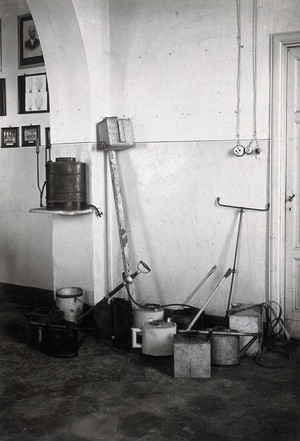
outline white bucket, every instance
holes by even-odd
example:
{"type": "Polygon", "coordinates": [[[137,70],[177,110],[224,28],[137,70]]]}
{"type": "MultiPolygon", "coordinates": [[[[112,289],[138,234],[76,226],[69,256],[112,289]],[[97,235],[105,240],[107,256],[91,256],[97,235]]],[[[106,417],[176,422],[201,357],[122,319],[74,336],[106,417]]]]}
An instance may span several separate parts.
{"type": "Polygon", "coordinates": [[[80,298],[83,294],[83,290],[78,287],[66,287],[56,290],[56,305],[58,309],[64,312],[64,316],[65,320],[70,322],[77,323],[80,321],[79,317],[82,313],[83,309],[83,303],[80,298]]]}
{"type": "Polygon", "coordinates": [[[143,354],[147,355],[156,356],[169,356],[174,354],[174,336],[176,333],[176,324],[171,322],[165,322],[158,320],[154,320],[151,322],[146,322],[142,327],[142,329],[138,328],[132,328],[132,348],[141,348],[143,354]],[[137,343],[137,335],[141,335],[139,334],[142,333],[142,343],[137,343]]]}
{"type": "Polygon", "coordinates": [[[147,322],[154,320],[163,320],[164,318],[164,309],[159,307],[149,307],[145,306],[144,308],[138,308],[134,310],[133,311],[133,327],[136,328],[142,328],[143,324],[147,322]]]}

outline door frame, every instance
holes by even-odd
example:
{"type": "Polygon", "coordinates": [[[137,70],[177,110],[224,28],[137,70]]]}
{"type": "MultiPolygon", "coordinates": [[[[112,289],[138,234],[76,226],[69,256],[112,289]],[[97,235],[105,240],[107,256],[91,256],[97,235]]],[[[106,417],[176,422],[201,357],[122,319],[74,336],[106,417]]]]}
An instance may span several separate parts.
{"type": "Polygon", "coordinates": [[[286,196],[285,192],[286,180],[286,114],[287,56],[289,48],[300,45],[300,29],[299,31],[280,33],[271,35],[271,59],[270,82],[271,86],[270,93],[270,212],[269,235],[269,299],[278,302],[282,308],[284,318],[285,294],[285,202],[286,196]]]}

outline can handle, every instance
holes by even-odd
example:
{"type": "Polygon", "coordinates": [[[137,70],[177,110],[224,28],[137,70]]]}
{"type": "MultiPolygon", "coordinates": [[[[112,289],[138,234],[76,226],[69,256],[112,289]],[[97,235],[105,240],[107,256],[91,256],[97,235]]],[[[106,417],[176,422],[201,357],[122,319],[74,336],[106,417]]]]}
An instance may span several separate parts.
{"type": "Polygon", "coordinates": [[[137,342],[137,334],[142,332],[143,331],[139,328],[133,328],[131,329],[132,333],[132,348],[142,348],[142,344],[138,343],[137,342]]]}

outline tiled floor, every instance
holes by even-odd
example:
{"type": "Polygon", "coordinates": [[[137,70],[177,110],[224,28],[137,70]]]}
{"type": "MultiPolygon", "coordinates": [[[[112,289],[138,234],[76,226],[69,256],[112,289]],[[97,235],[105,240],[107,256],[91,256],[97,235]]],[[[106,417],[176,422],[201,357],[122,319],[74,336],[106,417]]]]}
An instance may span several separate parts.
{"type": "Polygon", "coordinates": [[[85,441],[89,440],[126,441],[132,440],[155,441],[296,441],[300,439],[299,343],[293,342],[286,348],[293,356],[292,363],[282,368],[271,369],[258,367],[249,356],[243,358],[239,366],[223,368],[212,368],[212,377],[208,379],[174,379],[173,374],[173,359],[169,358],[146,357],[136,351],[117,351],[95,338],[87,337],[80,349],[78,357],[66,359],[50,357],[25,343],[22,322],[26,317],[29,307],[8,303],[1,305],[0,322],[0,370],[1,374],[0,389],[0,441],[32,440],[55,441],[85,441]]]}

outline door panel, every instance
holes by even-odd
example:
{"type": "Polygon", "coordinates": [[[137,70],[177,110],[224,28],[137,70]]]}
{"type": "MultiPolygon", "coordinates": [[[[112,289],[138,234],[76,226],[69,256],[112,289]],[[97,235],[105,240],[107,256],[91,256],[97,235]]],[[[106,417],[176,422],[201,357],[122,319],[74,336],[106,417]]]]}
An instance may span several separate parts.
{"type": "Polygon", "coordinates": [[[294,47],[288,49],[287,82],[287,122],[286,126],[287,140],[286,200],[286,256],[285,289],[285,313],[286,325],[292,336],[300,339],[300,220],[300,116],[300,47],[294,47]]]}

